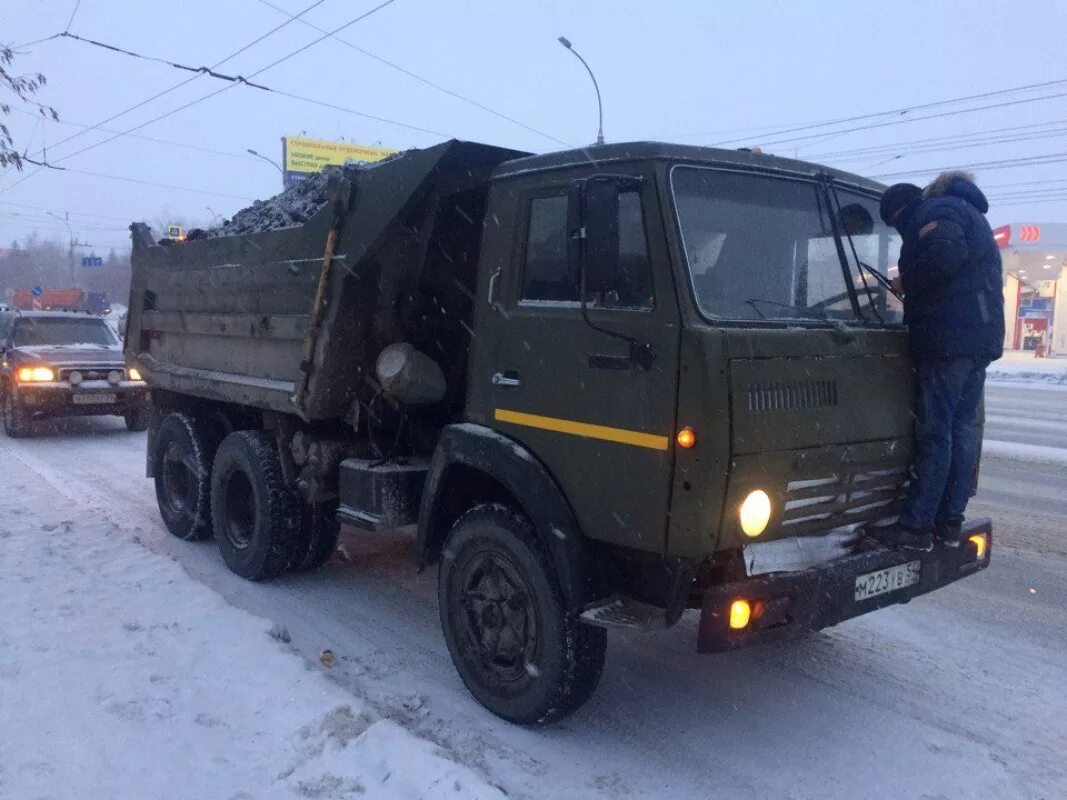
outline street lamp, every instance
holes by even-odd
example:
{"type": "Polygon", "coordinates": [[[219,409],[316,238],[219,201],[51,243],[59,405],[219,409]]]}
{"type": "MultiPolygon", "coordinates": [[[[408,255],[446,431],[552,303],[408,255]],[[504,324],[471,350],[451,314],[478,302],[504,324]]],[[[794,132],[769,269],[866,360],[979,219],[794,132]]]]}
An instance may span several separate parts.
{"type": "Polygon", "coordinates": [[[594,74],[589,66],[582,56],[574,49],[571,42],[565,36],[559,36],[558,41],[576,57],[584,66],[592,80],[596,94],[598,106],[599,122],[596,145],[604,145],[603,124],[603,114],[601,97],[598,84],[594,74]]]}
{"type": "Polygon", "coordinates": [[[246,150],[248,153],[265,161],[275,167],[284,176],[284,170],[276,162],[269,158],[257,152],[256,150],[250,148],[246,150]]]}
{"type": "Polygon", "coordinates": [[[46,211],[46,214],[55,218],[63,223],[66,227],[68,231],[68,238],[69,246],[68,250],[69,266],[71,278],[71,288],[76,288],[76,278],[74,260],[74,239],[71,227],[69,223],[69,211],[62,217],[50,211],[46,211]]]}

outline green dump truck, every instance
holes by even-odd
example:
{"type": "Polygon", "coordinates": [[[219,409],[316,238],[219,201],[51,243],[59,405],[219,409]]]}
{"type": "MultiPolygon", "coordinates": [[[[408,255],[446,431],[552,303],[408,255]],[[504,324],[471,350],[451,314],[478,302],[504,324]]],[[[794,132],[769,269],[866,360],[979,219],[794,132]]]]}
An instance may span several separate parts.
{"type": "Polygon", "coordinates": [[[555,721],[591,696],[604,664],[607,629],[670,627],[690,608],[699,612],[697,649],[711,653],[813,631],[938,588],[988,566],[992,534],[988,520],[970,524],[963,546],[910,554],[879,547],[862,530],[897,514],[912,452],[912,369],[897,302],[885,281],[900,243],[878,219],[879,184],[820,166],[753,153],[651,143],[619,144],[541,155],[453,141],[333,177],[326,205],[296,227],[156,245],[144,225],[133,225],[133,274],[126,348],[152,390],[147,463],[167,529],[185,540],[213,535],[229,568],[251,581],[320,565],[334,552],[341,523],[358,531],[416,526],[414,557],[420,567],[437,564],[441,624],[456,669],[475,698],[500,717],[525,724],[555,721]]]}

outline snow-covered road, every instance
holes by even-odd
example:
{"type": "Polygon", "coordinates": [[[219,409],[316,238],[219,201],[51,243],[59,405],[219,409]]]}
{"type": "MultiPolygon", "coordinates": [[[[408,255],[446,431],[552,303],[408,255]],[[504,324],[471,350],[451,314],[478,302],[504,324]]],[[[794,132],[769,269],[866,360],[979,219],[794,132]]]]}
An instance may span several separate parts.
{"type": "MultiPolygon", "coordinates": [[[[1067,692],[1067,483],[1064,466],[991,457],[986,463],[977,509],[995,515],[999,536],[992,569],[933,595],[850,622],[800,641],[720,656],[695,655],[695,617],[653,635],[611,636],[605,676],[591,702],[571,719],[545,731],[511,727],[483,711],[466,693],[452,667],[438,626],[434,574],[415,575],[409,564],[410,534],[345,535],[349,562],[333,561],[317,573],[264,584],[247,584],[226,571],[212,543],[185,544],[169,537],[158,520],[151,484],[142,477],[144,438],[107,421],[71,421],[50,434],[19,442],[0,438],[0,462],[19,465],[26,485],[43,485],[70,504],[62,518],[98,523],[138,537],[147,550],[173,558],[196,580],[235,606],[286,627],[298,652],[314,665],[322,649],[331,648],[341,661],[328,675],[358,703],[431,741],[515,798],[663,797],[800,798],[1058,798],[1067,786],[1067,717],[1063,699],[1067,692]]],[[[989,435],[1018,441],[1013,428],[994,419],[1012,412],[991,393],[989,435]]],[[[257,680],[255,664],[227,665],[236,680],[257,680]]],[[[1067,417],[1067,393],[1032,400],[1026,402],[1059,404],[1059,419],[1067,417]]],[[[173,797],[196,796],[195,774],[173,797]]]]}

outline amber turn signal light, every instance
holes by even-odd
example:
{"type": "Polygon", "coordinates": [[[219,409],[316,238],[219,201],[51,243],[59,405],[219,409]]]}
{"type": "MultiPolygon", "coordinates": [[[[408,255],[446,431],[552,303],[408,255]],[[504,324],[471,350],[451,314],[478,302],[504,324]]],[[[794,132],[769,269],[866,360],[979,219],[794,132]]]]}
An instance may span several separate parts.
{"type": "Polygon", "coordinates": [[[988,546],[988,540],[984,534],[975,534],[970,536],[968,540],[976,546],[976,556],[979,561],[984,558],[987,552],[988,546]]]}
{"type": "Polygon", "coordinates": [[[696,435],[694,430],[689,427],[684,427],[677,433],[677,444],[684,449],[690,449],[694,447],[696,443],[696,435]]]}
{"type": "Polygon", "coordinates": [[[751,606],[746,600],[741,599],[733,601],[730,608],[729,623],[731,629],[738,630],[743,629],[748,626],[751,618],[751,606]]]}

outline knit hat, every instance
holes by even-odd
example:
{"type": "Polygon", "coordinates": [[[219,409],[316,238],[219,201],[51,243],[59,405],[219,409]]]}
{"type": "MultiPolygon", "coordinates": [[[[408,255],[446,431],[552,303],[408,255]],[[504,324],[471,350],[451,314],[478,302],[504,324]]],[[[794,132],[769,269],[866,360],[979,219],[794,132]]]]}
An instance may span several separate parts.
{"type": "Polygon", "coordinates": [[[882,197],[880,204],[880,217],[887,225],[891,225],[895,216],[910,203],[922,197],[922,189],[912,183],[898,183],[887,188],[882,197]]]}

